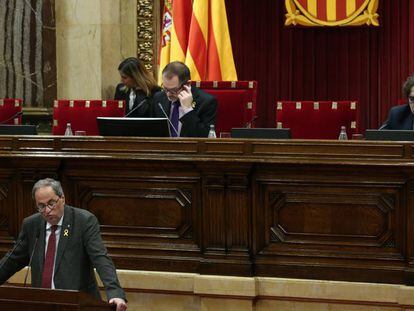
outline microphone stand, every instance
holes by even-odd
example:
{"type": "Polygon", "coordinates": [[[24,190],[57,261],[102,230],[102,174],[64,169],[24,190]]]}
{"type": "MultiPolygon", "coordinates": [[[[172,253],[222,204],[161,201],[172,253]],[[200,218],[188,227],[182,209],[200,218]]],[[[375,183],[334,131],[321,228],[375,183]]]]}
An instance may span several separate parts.
{"type": "Polygon", "coordinates": [[[170,120],[167,115],[161,104],[162,103],[158,103],[159,108],[160,108],[167,120],[171,127],[177,135],[178,138],[180,136],[177,129],[175,127],[170,120]]]}
{"type": "Polygon", "coordinates": [[[137,106],[127,113],[124,117],[128,117],[130,115],[144,104],[147,100],[147,98],[146,98],[140,102],[137,106]]]}
{"type": "Polygon", "coordinates": [[[18,117],[24,113],[20,111],[20,112],[15,113],[14,115],[7,119],[0,122],[0,125],[4,124],[13,119],[17,117],[18,117]]]}

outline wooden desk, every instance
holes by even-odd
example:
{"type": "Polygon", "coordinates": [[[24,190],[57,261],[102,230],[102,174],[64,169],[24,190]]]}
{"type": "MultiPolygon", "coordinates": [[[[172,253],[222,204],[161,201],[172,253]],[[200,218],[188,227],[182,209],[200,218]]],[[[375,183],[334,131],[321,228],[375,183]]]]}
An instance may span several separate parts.
{"type": "Polygon", "coordinates": [[[98,217],[105,242],[118,268],[194,272],[210,274],[251,275],[414,284],[414,169],[413,144],[396,142],[332,141],[271,141],[184,139],[134,139],[122,138],[41,136],[37,137],[0,137],[0,249],[3,253],[11,244],[12,237],[17,235],[22,219],[34,212],[30,189],[38,178],[53,177],[62,180],[68,204],[90,210],[98,217]]]}

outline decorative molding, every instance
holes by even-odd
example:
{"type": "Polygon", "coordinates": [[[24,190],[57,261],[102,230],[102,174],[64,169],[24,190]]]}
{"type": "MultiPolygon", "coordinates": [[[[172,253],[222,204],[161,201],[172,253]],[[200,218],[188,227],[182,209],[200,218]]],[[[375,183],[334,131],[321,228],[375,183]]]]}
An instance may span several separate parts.
{"type": "Polygon", "coordinates": [[[147,69],[156,73],[157,65],[158,46],[159,36],[157,35],[160,31],[159,18],[160,20],[160,0],[138,0],[137,5],[137,57],[144,62],[147,69]]]}

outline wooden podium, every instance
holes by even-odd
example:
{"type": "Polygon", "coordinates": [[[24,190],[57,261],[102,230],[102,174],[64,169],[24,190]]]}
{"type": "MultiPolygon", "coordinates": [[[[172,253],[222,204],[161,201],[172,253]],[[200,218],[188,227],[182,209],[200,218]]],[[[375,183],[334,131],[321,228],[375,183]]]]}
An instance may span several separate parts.
{"type": "Polygon", "coordinates": [[[57,290],[34,288],[28,288],[8,286],[0,286],[0,309],[11,311],[19,311],[23,310],[28,311],[35,311],[39,310],[46,311],[70,311],[74,310],[91,311],[115,310],[115,307],[105,302],[96,299],[83,292],[68,290],[57,290]]]}

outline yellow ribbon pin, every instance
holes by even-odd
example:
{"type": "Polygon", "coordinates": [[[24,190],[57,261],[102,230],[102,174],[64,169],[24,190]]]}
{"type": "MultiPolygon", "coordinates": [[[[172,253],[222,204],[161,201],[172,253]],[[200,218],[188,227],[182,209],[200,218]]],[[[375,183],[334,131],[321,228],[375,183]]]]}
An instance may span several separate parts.
{"type": "Polygon", "coordinates": [[[64,236],[67,237],[68,237],[69,233],[69,231],[70,230],[66,229],[64,231],[64,236]]]}

